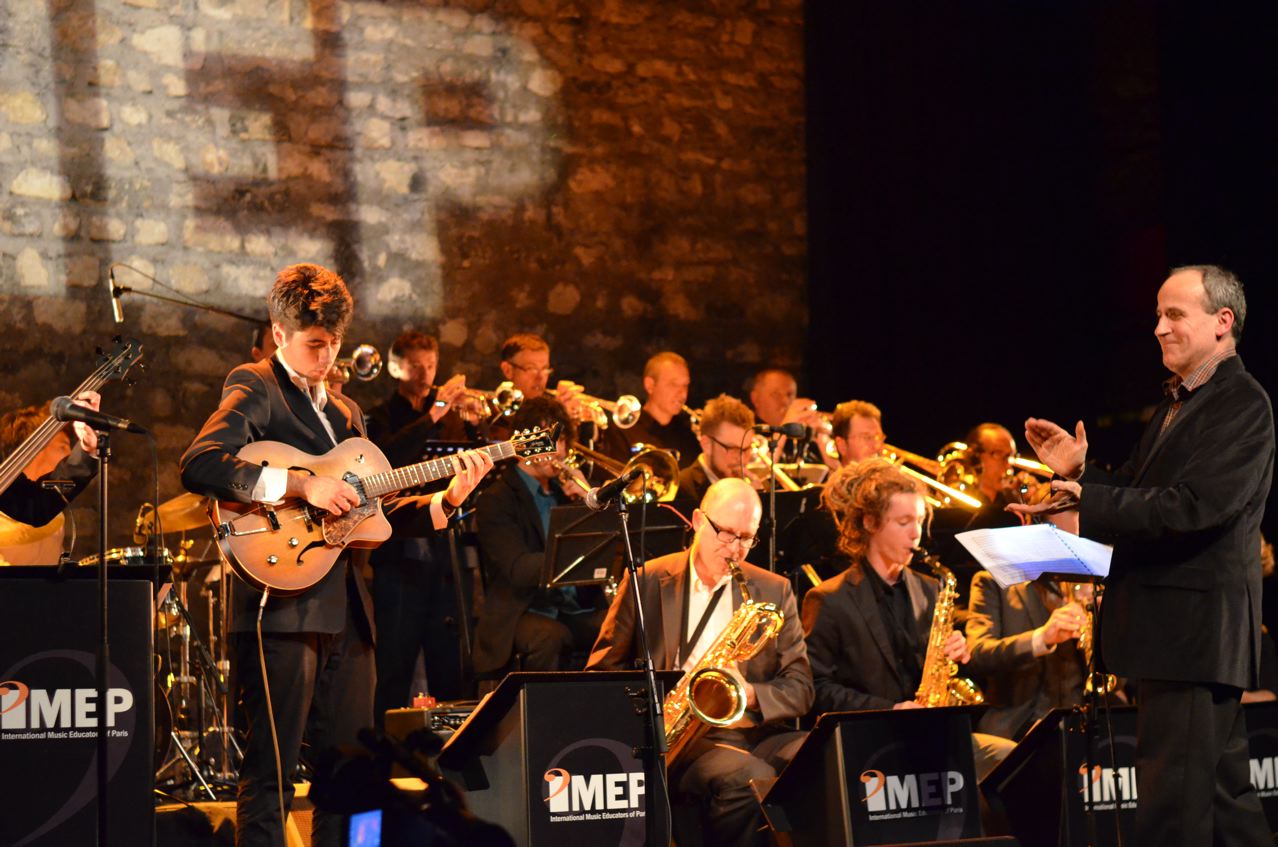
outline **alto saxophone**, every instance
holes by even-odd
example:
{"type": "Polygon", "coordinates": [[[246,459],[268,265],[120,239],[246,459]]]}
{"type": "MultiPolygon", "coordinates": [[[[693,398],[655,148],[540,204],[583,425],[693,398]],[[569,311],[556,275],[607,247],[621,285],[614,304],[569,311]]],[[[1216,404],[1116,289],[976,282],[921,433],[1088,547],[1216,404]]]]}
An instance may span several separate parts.
{"type": "Polygon", "coordinates": [[[922,561],[932,568],[941,584],[935,606],[920,686],[917,690],[915,700],[922,707],[976,705],[984,702],[984,697],[978,686],[968,678],[959,677],[957,664],[945,656],[944,645],[953,631],[953,615],[957,597],[957,581],[953,573],[931,554],[923,553],[922,561]]]}
{"type": "Polygon", "coordinates": [[[742,603],[733,615],[729,623],[699,660],[667,695],[663,703],[665,732],[668,747],[667,766],[671,767],[690,744],[710,727],[726,727],[741,719],[746,709],[746,696],[743,686],[727,668],[731,663],[752,659],[778,633],[784,620],[784,613],[773,603],[753,601],[747,589],[744,576],[737,562],[729,559],[729,568],[741,591],[742,603]]]}

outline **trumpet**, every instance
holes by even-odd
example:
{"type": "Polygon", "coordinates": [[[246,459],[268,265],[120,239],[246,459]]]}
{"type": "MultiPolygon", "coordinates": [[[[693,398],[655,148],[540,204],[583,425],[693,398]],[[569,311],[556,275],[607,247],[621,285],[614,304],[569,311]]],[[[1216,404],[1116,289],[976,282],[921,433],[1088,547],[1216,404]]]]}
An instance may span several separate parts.
{"type": "Polygon", "coordinates": [[[370,344],[360,344],[352,352],[350,357],[337,359],[333,363],[331,372],[335,378],[336,382],[344,383],[349,382],[352,378],[362,381],[370,381],[377,377],[382,370],[383,362],[380,352],[370,344]]]}
{"type": "Polygon", "coordinates": [[[694,435],[700,437],[701,417],[701,409],[693,409],[683,404],[681,410],[689,416],[689,425],[694,435]]]}
{"type": "Polygon", "coordinates": [[[584,394],[580,394],[576,397],[590,414],[599,430],[609,426],[609,418],[619,429],[627,429],[633,427],[639,419],[642,407],[638,398],[633,395],[621,395],[615,402],[584,394]]]}
{"type": "Polygon", "coordinates": [[[580,477],[581,467],[587,462],[591,462],[616,478],[635,468],[642,468],[644,473],[628,486],[623,496],[627,504],[663,502],[672,502],[678,491],[679,466],[673,454],[661,448],[642,446],[630,460],[625,463],[573,441],[562,464],[578,472],[564,477],[565,470],[561,470],[561,481],[590,489],[580,477]]]}
{"type": "MultiPolygon", "coordinates": [[[[524,399],[521,391],[513,387],[512,382],[506,381],[499,384],[495,390],[490,391],[468,388],[463,389],[457,404],[463,416],[475,419],[494,419],[511,416],[517,411],[524,399]]],[[[436,406],[446,406],[445,402],[436,399],[436,406]]],[[[438,385],[432,385],[431,389],[437,391],[442,387],[438,385]]]]}

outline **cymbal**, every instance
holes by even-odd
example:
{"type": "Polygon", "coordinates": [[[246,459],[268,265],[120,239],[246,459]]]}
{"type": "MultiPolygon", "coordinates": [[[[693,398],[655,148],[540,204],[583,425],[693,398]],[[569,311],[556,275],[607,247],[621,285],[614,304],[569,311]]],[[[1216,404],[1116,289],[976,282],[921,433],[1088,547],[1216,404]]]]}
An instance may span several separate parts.
{"type": "Polygon", "coordinates": [[[41,541],[62,530],[64,517],[60,514],[48,523],[40,527],[34,527],[11,518],[0,512],[0,547],[16,546],[41,541]]]}
{"type": "MultiPolygon", "coordinates": [[[[179,532],[210,527],[207,511],[207,498],[188,492],[179,495],[161,504],[158,509],[161,526],[165,532],[179,532]]],[[[155,533],[154,518],[150,511],[144,507],[144,511],[138,515],[138,532],[145,534],[155,533]]]]}

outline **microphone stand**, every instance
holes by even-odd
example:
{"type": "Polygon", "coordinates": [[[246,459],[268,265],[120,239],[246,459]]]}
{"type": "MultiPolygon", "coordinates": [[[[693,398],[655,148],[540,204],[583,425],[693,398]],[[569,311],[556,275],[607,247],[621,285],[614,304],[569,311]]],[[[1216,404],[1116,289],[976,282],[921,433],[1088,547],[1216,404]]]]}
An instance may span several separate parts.
{"type": "Polygon", "coordinates": [[[107,541],[108,491],[108,476],[110,456],[110,433],[108,429],[95,427],[99,465],[98,502],[99,514],[98,566],[99,614],[99,639],[96,680],[97,686],[96,761],[98,846],[108,846],[108,783],[109,779],[108,742],[106,725],[108,684],[107,677],[110,662],[108,616],[107,541]]]}
{"type": "MultiPolygon", "coordinates": [[[[226,316],[257,324],[265,323],[263,319],[250,316],[198,302],[190,298],[179,298],[136,289],[116,284],[114,278],[114,268],[126,269],[152,282],[165,287],[170,287],[153,276],[127,264],[115,262],[108,269],[111,297],[118,302],[123,294],[134,294],[159,301],[226,316]]],[[[117,323],[123,322],[122,311],[117,316],[117,323]]]]}
{"type": "MultiPolygon", "coordinates": [[[[663,703],[657,692],[653,661],[646,632],[636,561],[629,533],[629,509],[624,496],[618,498],[617,504],[623,542],[625,564],[629,575],[631,593],[634,599],[635,618],[640,652],[640,661],[645,677],[645,709],[650,737],[649,745],[644,751],[654,773],[664,766],[662,759],[668,750],[664,729],[663,703]]],[[[663,774],[660,782],[661,790],[648,796],[661,796],[664,801],[664,811],[668,825],[670,814],[669,794],[665,778],[663,774]]],[[[659,838],[651,819],[646,829],[647,843],[651,845],[663,845],[663,839],[659,838]]]]}
{"type": "Polygon", "coordinates": [[[768,554],[768,568],[770,572],[776,573],[776,496],[777,476],[775,464],[775,456],[777,443],[779,436],[775,433],[770,433],[768,437],[768,449],[769,483],[768,490],[769,506],[767,520],[768,537],[769,541],[768,554]]]}

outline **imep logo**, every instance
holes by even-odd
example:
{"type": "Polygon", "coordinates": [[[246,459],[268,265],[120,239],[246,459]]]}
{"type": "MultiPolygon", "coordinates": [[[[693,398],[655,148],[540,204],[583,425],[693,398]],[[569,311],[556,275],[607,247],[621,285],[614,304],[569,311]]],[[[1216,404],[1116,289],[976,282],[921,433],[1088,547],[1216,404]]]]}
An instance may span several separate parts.
{"type": "Polygon", "coordinates": [[[861,773],[860,779],[865,787],[865,796],[863,801],[869,813],[919,810],[952,805],[954,798],[962,792],[965,782],[962,772],[952,770],[911,774],[886,774],[882,771],[870,769],[861,773]]]}
{"type": "Polygon", "coordinates": [[[577,812],[634,810],[642,808],[644,791],[644,774],[639,771],[588,775],[572,774],[563,768],[551,768],[544,773],[543,778],[547,785],[546,801],[551,814],[577,812]]]}

